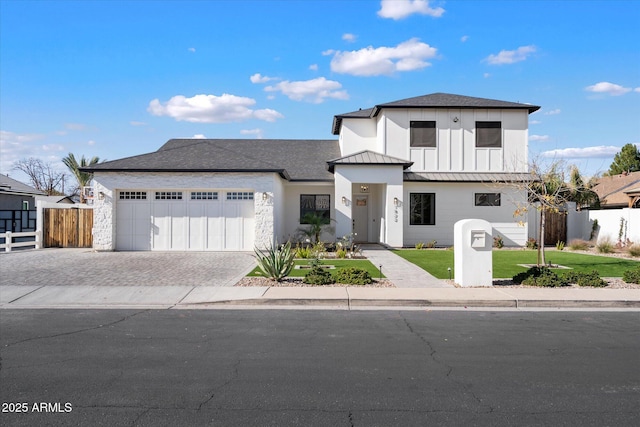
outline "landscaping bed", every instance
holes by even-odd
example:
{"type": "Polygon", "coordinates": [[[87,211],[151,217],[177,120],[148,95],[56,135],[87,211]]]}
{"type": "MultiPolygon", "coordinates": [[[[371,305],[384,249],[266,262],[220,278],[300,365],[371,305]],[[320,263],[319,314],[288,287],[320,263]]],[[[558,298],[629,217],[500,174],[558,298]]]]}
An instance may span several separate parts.
{"type": "Polygon", "coordinates": [[[303,283],[302,278],[300,277],[288,277],[279,282],[263,277],[244,277],[234,286],[245,287],[261,286],[264,287],[353,287],[376,288],[395,288],[395,285],[387,279],[374,279],[372,284],[364,285],[340,284],[336,283],[328,285],[310,285],[303,283]]]}

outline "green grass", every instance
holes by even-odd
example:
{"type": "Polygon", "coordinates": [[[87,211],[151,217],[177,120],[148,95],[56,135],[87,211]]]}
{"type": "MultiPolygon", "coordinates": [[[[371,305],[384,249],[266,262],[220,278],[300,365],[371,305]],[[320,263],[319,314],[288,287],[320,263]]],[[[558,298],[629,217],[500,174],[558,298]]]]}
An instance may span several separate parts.
{"type": "MultiPolygon", "coordinates": [[[[356,260],[334,259],[326,259],[324,260],[320,260],[321,264],[327,264],[336,266],[336,270],[329,270],[333,272],[342,267],[355,267],[365,269],[374,278],[381,278],[378,267],[374,266],[370,261],[361,259],[356,260]]],[[[304,277],[309,270],[296,269],[294,268],[288,277],[304,277]]],[[[256,268],[249,273],[248,276],[258,277],[262,277],[263,275],[257,266],[256,268]]],[[[295,260],[295,265],[309,265],[310,260],[295,260]]],[[[384,273],[381,277],[385,279],[384,273]]]]}
{"type": "MultiPolygon", "coordinates": [[[[565,251],[545,251],[546,261],[572,268],[576,272],[589,272],[596,269],[602,277],[621,277],[625,270],[636,268],[640,263],[636,261],[617,258],[592,255],[578,254],[565,251]]],[[[408,249],[393,251],[398,255],[417,265],[439,279],[449,279],[447,267],[451,267],[451,275],[454,275],[454,251],[446,250],[423,250],[408,249]]],[[[517,274],[528,269],[517,264],[535,264],[537,260],[537,250],[493,250],[493,278],[510,278],[517,274]]],[[[566,270],[558,269],[557,272],[561,273],[566,270]]]]}

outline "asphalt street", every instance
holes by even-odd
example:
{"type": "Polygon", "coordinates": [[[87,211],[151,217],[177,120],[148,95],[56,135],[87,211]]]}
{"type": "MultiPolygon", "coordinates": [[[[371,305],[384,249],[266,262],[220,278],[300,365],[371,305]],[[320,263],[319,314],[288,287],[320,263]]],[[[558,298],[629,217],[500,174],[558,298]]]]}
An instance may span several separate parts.
{"type": "Polygon", "coordinates": [[[157,426],[166,425],[261,426],[343,426],[500,425],[632,426],[640,419],[640,312],[487,312],[445,311],[145,310],[7,310],[0,310],[0,395],[2,406],[0,425],[60,425],[157,426]]]}

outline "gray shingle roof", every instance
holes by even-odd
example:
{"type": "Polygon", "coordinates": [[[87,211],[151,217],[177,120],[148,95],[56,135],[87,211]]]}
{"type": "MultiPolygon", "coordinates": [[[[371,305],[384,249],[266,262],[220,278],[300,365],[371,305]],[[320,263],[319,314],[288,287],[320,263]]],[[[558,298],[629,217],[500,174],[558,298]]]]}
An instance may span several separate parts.
{"type": "Polygon", "coordinates": [[[528,173],[494,173],[460,172],[404,172],[404,181],[437,182],[521,182],[532,181],[535,177],[528,173]]]}
{"type": "Polygon", "coordinates": [[[113,172],[263,172],[276,172],[285,179],[296,181],[333,181],[333,176],[324,168],[326,159],[331,159],[340,155],[338,140],[300,140],[228,139],[171,139],[155,152],[96,164],[81,170],[92,172],[108,171],[113,172]]]}
{"type": "Polygon", "coordinates": [[[401,165],[405,169],[411,166],[413,162],[386,155],[368,150],[364,150],[350,155],[334,159],[327,161],[327,168],[330,172],[334,172],[335,165],[401,165]]]}
{"type": "Polygon", "coordinates": [[[46,193],[21,182],[13,179],[5,175],[0,174],[0,193],[9,194],[41,195],[45,195],[46,193]]]}
{"type": "Polygon", "coordinates": [[[387,108],[448,108],[471,109],[527,109],[530,114],[541,108],[535,105],[481,98],[473,97],[444,93],[435,93],[377,105],[372,108],[334,116],[332,131],[335,135],[339,134],[341,122],[343,118],[372,118],[377,116],[382,109],[387,108]]]}

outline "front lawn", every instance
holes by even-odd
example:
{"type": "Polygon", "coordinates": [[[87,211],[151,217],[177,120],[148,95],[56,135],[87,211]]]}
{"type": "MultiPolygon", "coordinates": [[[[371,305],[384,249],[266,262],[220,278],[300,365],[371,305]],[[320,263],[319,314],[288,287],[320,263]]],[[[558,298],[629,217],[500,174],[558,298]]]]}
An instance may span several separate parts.
{"type": "MultiPolygon", "coordinates": [[[[547,263],[557,264],[569,267],[578,272],[589,272],[596,269],[602,277],[621,277],[624,271],[638,267],[639,261],[610,257],[573,253],[569,251],[546,251],[545,254],[547,263]]],[[[423,250],[407,249],[405,250],[393,250],[396,254],[417,265],[439,279],[449,279],[449,274],[446,268],[450,267],[452,278],[454,273],[454,250],[423,250]]],[[[537,250],[493,250],[493,278],[510,278],[517,274],[528,269],[517,264],[535,264],[537,260],[537,250]]],[[[561,273],[568,270],[558,269],[557,273],[561,273]]]]}
{"type": "MultiPolygon", "coordinates": [[[[324,259],[319,262],[324,265],[332,265],[336,267],[336,269],[330,269],[332,273],[343,267],[355,267],[364,269],[374,278],[385,278],[384,274],[380,277],[380,270],[369,261],[365,259],[347,260],[349,259],[324,259]]],[[[308,271],[307,269],[295,269],[295,266],[288,277],[304,277],[308,271]]],[[[256,277],[263,277],[264,275],[257,266],[255,269],[250,272],[247,276],[256,277]]],[[[296,265],[308,265],[311,260],[309,259],[294,260],[296,265]]]]}

